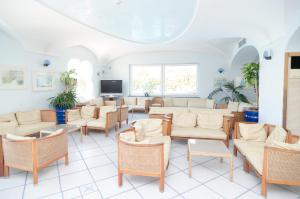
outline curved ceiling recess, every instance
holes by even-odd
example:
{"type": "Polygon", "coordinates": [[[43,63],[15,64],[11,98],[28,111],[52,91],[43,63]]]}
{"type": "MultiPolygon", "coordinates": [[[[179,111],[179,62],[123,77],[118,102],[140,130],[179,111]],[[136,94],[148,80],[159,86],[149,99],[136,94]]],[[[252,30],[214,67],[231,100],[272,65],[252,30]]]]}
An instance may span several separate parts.
{"type": "Polygon", "coordinates": [[[191,0],[187,1],[183,0],[152,0],[148,1],[138,0],[84,0],[80,1],[68,0],[37,0],[37,1],[50,8],[78,22],[97,30],[115,37],[135,42],[148,44],[155,43],[159,43],[171,41],[182,35],[191,23],[195,15],[197,8],[197,0],[191,0]]]}

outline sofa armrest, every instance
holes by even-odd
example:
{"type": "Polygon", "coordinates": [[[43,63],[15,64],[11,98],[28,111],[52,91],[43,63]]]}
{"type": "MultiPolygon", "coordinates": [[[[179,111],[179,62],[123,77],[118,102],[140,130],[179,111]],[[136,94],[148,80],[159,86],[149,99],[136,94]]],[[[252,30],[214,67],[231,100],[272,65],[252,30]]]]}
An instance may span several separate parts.
{"type": "Polygon", "coordinates": [[[39,111],[41,112],[41,118],[42,122],[55,122],[56,124],[56,111],[54,110],[43,110],[39,111]]]}
{"type": "Polygon", "coordinates": [[[167,119],[163,119],[163,125],[162,123],[163,127],[163,132],[162,132],[164,136],[171,136],[171,120],[167,119]]]}
{"type": "Polygon", "coordinates": [[[107,112],[106,115],[106,128],[109,128],[107,129],[114,127],[118,121],[118,111],[116,110],[117,111],[107,112]]]}
{"type": "Polygon", "coordinates": [[[145,112],[148,113],[149,112],[149,108],[151,104],[151,100],[145,100],[145,112]]]}
{"type": "Polygon", "coordinates": [[[300,151],[289,150],[267,146],[266,145],[264,149],[263,170],[262,175],[262,179],[268,182],[280,184],[295,185],[300,185],[300,151]]]}
{"type": "Polygon", "coordinates": [[[223,118],[223,128],[225,133],[226,133],[227,137],[227,139],[232,131],[233,125],[233,117],[230,115],[224,115],[223,118]]]}

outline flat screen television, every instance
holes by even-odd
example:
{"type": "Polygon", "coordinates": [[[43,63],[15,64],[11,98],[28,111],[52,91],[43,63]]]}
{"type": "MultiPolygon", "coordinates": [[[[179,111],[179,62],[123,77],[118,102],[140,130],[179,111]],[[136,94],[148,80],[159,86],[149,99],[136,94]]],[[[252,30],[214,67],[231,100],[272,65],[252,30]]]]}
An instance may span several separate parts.
{"type": "Polygon", "coordinates": [[[101,93],[106,94],[106,93],[109,94],[116,93],[114,94],[121,93],[122,93],[122,80],[101,80],[101,93]]]}
{"type": "Polygon", "coordinates": [[[291,59],[291,69],[300,69],[300,56],[292,56],[291,59]]]}

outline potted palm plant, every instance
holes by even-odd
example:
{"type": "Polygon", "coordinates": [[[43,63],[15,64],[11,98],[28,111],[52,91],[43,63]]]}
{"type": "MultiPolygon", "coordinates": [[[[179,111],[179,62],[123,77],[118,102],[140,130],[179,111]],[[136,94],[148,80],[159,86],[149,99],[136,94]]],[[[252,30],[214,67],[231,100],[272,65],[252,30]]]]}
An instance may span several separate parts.
{"type": "Polygon", "coordinates": [[[74,107],[77,101],[76,98],[76,87],[77,81],[76,74],[75,70],[72,70],[64,72],[61,75],[60,80],[64,85],[64,91],[58,94],[57,96],[49,98],[50,106],[54,107],[56,109],[57,123],[60,124],[64,124],[65,122],[65,111],[74,107]]]}
{"type": "MultiPolygon", "coordinates": [[[[242,74],[246,84],[249,86],[254,88],[254,91],[256,95],[256,104],[258,107],[259,101],[259,65],[258,63],[250,62],[252,63],[245,64],[243,68],[242,69],[242,74]]],[[[253,108],[246,111],[245,112],[245,117],[246,121],[251,122],[258,122],[258,118],[259,114],[258,112],[258,108],[254,109],[253,108]]]]}
{"type": "Polygon", "coordinates": [[[217,95],[221,96],[220,102],[224,102],[228,103],[229,101],[238,102],[242,102],[249,103],[249,102],[246,96],[240,92],[244,89],[244,86],[240,85],[241,86],[234,86],[234,85],[233,81],[229,81],[227,82],[226,82],[222,85],[219,87],[215,89],[209,94],[208,98],[211,99],[212,99],[217,95]]]}

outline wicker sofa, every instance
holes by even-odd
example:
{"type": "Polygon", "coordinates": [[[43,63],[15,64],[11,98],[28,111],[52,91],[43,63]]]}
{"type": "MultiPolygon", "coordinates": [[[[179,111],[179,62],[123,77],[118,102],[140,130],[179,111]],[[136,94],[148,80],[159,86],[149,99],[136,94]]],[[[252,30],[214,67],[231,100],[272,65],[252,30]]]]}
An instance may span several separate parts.
{"type": "Polygon", "coordinates": [[[224,142],[227,147],[229,146],[229,136],[232,130],[232,126],[233,118],[230,111],[225,109],[202,109],[194,108],[187,111],[178,111],[164,117],[171,120],[170,126],[168,128],[168,135],[173,139],[183,139],[194,138],[203,139],[220,140],[224,142]]]}
{"type": "Polygon", "coordinates": [[[139,111],[146,112],[146,114],[149,110],[149,108],[151,100],[147,97],[124,97],[122,100],[121,105],[126,105],[132,113],[132,115],[134,111],[139,111]]]}
{"type": "Polygon", "coordinates": [[[0,116],[0,176],[4,176],[4,168],[3,166],[4,162],[3,155],[2,140],[2,136],[6,135],[7,134],[11,134],[23,136],[31,134],[37,133],[44,128],[55,126],[56,122],[56,112],[53,110],[35,110],[31,111],[27,111],[12,113],[5,114],[0,116]]]}
{"type": "Polygon", "coordinates": [[[244,158],[244,171],[248,172],[252,169],[258,177],[262,179],[261,190],[261,194],[266,197],[267,191],[267,184],[275,184],[296,185],[300,186],[300,141],[299,136],[295,136],[288,132],[285,137],[281,136],[272,136],[277,138],[275,139],[282,139],[282,142],[273,142],[276,143],[282,143],[278,146],[269,143],[268,139],[275,130],[276,126],[267,124],[263,125],[266,135],[266,141],[261,140],[255,141],[251,140],[247,140],[242,136],[241,131],[241,124],[247,125],[251,125],[252,123],[239,122],[235,124],[234,139],[234,153],[236,156],[238,151],[244,158]],[[285,148],[288,146],[294,146],[289,144],[294,144],[299,143],[296,146],[297,150],[285,148]]]}
{"type": "Polygon", "coordinates": [[[33,183],[36,184],[38,183],[38,173],[41,169],[46,167],[59,159],[64,158],[65,162],[65,165],[68,165],[68,141],[66,132],[62,129],[61,129],[48,136],[41,138],[27,137],[4,135],[3,138],[3,150],[5,159],[4,160],[4,175],[7,176],[9,175],[9,168],[15,168],[27,171],[32,172],[33,176],[33,183]]]}
{"type": "Polygon", "coordinates": [[[118,154],[118,182],[120,187],[122,183],[123,174],[157,177],[160,179],[160,184],[159,186],[161,193],[164,189],[164,182],[165,170],[167,169],[169,161],[171,145],[171,140],[169,136],[166,137],[169,120],[153,119],[144,119],[132,123],[132,127],[119,133],[117,136],[118,154]],[[137,125],[143,127],[139,129],[142,130],[145,135],[142,140],[137,140],[137,125]]]}
{"type": "Polygon", "coordinates": [[[163,107],[150,107],[149,113],[149,117],[152,118],[163,118],[163,116],[167,114],[171,114],[177,111],[188,111],[191,109],[197,108],[204,109],[214,109],[215,107],[214,100],[207,99],[201,98],[164,98],[163,101],[163,107]]]}

